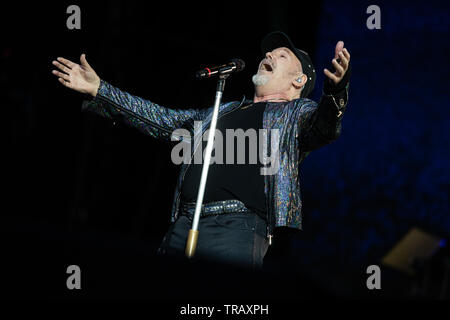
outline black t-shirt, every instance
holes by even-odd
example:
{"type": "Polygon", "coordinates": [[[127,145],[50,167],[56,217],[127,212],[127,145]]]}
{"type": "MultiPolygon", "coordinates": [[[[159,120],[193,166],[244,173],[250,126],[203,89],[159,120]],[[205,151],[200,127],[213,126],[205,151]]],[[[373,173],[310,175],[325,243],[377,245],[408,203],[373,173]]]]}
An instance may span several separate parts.
{"type": "MultiPolygon", "coordinates": [[[[219,157],[216,149],[219,145],[216,143],[212,151],[212,155],[223,159],[222,164],[214,163],[210,165],[208,173],[204,196],[203,203],[235,199],[244,203],[246,207],[262,217],[266,219],[266,208],[264,190],[264,175],[261,174],[260,170],[262,166],[260,159],[260,137],[259,130],[263,128],[263,115],[266,104],[265,102],[259,102],[248,106],[244,106],[229,113],[218,119],[216,128],[222,133],[223,141],[223,157],[219,157]],[[238,145],[236,137],[233,138],[234,159],[229,155],[230,159],[227,159],[227,133],[226,129],[233,129],[235,134],[238,134],[237,129],[241,129],[246,133],[253,138],[245,137],[245,159],[244,164],[238,164],[238,145]],[[255,161],[255,149],[256,151],[256,164],[255,161]],[[250,155],[250,149],[254,151],[250,155]],[[253,142],[251,147],[250,142],[253,142]]],[[[196,164],[192,163],[186,173],[181,193],[181,201],[196,202],[198,191],[203,164],[196,164]]],[[[207,141],[203,141],[202,153],[206,150],[207,141]]],[[[228,141],[230,142],[231,138],[229,136],[228,141]]],[[[242,158],[242,150],[240,153],[242,158]]]]}

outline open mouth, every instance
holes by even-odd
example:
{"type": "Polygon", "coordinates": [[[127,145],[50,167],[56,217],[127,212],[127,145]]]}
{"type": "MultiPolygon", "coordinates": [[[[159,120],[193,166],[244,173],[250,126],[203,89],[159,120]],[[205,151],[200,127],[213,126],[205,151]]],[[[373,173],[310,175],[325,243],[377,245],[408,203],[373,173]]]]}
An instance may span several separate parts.
{"type": "Polygon", "coordinates": [[[272,72],[273,70],[272,66],[269,64],[263,64],[262,69],[263,67],[263,70],[267,71],[272,72]]]}
{"type": "Polygon", "coordinates": [[[263,70],[269,72],[273,72],[273,70],[274,68],[272,64],[265,60],[261,63],[260,70],[263,70]]]}

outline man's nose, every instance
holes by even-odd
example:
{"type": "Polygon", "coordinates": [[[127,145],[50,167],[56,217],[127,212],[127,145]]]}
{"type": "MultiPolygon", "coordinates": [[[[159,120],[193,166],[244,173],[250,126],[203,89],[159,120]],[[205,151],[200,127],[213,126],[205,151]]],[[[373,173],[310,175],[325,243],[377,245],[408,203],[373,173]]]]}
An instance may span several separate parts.
{"type": "Polygon", "coordinates": [[[266,54],[266,58],[271,59],[272,61],[273,57],[273,56],[271,52],[267,52],[266,54]]]}

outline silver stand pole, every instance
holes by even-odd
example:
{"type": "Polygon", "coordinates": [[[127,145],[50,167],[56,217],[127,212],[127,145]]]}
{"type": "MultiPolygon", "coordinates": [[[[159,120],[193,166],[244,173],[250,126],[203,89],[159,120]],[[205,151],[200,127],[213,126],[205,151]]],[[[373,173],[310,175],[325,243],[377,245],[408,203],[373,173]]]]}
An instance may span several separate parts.
{"type": "Polygon", "coordinates": [[[186,246],[185,253],[188,258],[192,258],[194,256],[199,233],[198,226],[201,208],[203,201],[204,194],[208,171],[210,163],[211,155],[214,141],[214,137],[217,121],[219,108],[225,85],[225,81],[229,74],[219,75],[219,79],[217,85],[213,114],[209,130],[208,140],[202,170],[200,183],[198,193],[195,210],[192,226],[189,233],[186,246]]]}

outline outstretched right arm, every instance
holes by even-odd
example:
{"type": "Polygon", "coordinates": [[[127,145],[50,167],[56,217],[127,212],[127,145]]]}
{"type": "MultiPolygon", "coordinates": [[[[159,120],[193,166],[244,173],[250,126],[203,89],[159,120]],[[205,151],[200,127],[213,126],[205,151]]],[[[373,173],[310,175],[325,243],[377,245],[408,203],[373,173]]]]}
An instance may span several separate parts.
{"type": "Polygon", "coordinates": [[[92,98],[83,102],[83,110],[89,110],[108,118],[122,118],[124,122],[154,137],[169,141],[174,130],[185,126],[186,122],[190,120],[202,120],[205,110],[179,110],[169,109],[135,96],[123,91],[100,79],[87,62],[84,54],[80,57],[81,66],[63,58],[59,58],[52,63],[60,70],[53,70],[53,74],[57,75],[59,81],[65,86],[79,92],[84,93],[92,98]]]}

